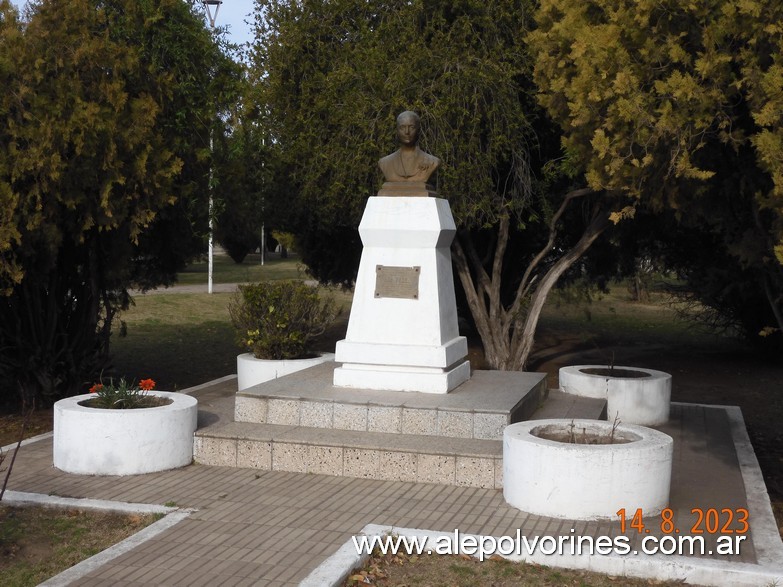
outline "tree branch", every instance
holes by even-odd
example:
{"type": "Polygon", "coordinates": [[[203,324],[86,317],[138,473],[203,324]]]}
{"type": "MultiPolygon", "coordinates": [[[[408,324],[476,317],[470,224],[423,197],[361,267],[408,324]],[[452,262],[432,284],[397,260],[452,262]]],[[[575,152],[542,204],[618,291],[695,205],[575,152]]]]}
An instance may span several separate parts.
{"type": "Polygon", "coordinates": [[[549,227],[549,236],[546,244],[530,263],[524,272],[523,277],[517,289],[516,295],[512,306],[509,311],[512,316],[519,312],[522,301],[527,294],[535,279],[531,280],[531,275],[535,269],[551,250],[554,245],[555,240],[558,230],[558,223],[571,201],[578,198],[591,194],[593,190],[589,188],[581,188],[570,192],[566,194],[560,207],[550,220],[549,227]]]}
{"type": "MultiPolygon", "coordinates": [[[[491,281],[486,271],[470,238],[463,238],[458,241],[461,246],[464,242],[463,252],[467,257],[466,264],[469,259],[475,271],[480,291],[484,293],[487,297],[491,297],[491,281]]],[[[479,288],[475,288],[475,291],[479,291],[479,288]]]]}
{"type": "Polygon", "coordinates": [[[452,246],[452,258],[457,269],[457,273],[462,284],[467,300],[468,304],[481,336],[483,339],[484,334],[482,321],[488,320],[488,315],[483,301],[477,292],[474,281],[471,274],[469,261],[465,254],[460,237],[454,239],[452,246]]]}

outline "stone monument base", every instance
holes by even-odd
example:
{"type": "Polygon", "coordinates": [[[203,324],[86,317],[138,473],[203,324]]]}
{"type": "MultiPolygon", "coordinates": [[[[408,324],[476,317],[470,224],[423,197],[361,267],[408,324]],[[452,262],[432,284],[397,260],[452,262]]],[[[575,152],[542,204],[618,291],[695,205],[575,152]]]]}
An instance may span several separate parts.
{"type": "Polygon", "coordinates": [[[435,367],[443,369],[454,366],[466,358],[468,353],[467,342],[465,336],[458,336],[442,345],[391,344],[355,342],[348,340],[338,341],[336,345],[336,362],[371,364],[383,366],[390,365],[401,367],[435,367]]]}
{"type": "Polygon", "coordinates": [[[396,391],[350,388],[332,385],[332,375],[337,365],[333,362],[325,363],[237,392],[235,403],[235,421],[240,422],[318,429],[318,433],[311,431],[311,437],[320,442],[328,430],[338,430],[347,434],[346,439],[359,439],[363,433],[385,433],[390,435],[382,445],[388,450],[395,438],[408,437],[408,448],[424,451],[439,438],[453,442],[456,438],[502,442],[504,428],[509,424],[529,419],[547,396],[546,374],[511,371],[475,371],[469,380],[449,394],[416,394],[396,391]]]}
{"type": "MultiPolygon", "coordinates": [[[[530,419],[547,396],[546,374],[511,371],[474,371],[470,379],[449,394],[433,394],[370,390],[334,386],[331,381],[335,363],[328,362],[237,392],[234,403],[234,421],[221,421],[196,431],[195,461],[204,465],[248,468],[371,479],[503,489],[503,431],[509,424],[530,419]]],[[[568,401],[547,412],[547,417],[598,418],[607,401],[555,393],[568,401]],[[583,402],[601,405],[591,410],[580,408],[583,402]]]]}
{"type": "Polygon", "coordinates": [[[410,391],[445,394],[467,381],[470,377],[470,361],[464,360],[448,368],[438,368],[359,364],[347,363],[335,369],[333,381],[335,386],[377,390],[410,391]]]}
{"type": "MultiPolygon", "coordinates": [[[[466,338],[459,335],[456,305],[449,247],[456,231],[448,202],[441,198],[402,196],[369,198],[359,229],[364,247],[358,273],[346,338],[337,343],[335,361],[344,365],[334,370],[334,386],[375,390],[414,391],[446,394],[470,378],[466,338]]],[[[426,184],[413,182],[388,182],[383,186],[407,191],[426,190],[426,184]]]]}

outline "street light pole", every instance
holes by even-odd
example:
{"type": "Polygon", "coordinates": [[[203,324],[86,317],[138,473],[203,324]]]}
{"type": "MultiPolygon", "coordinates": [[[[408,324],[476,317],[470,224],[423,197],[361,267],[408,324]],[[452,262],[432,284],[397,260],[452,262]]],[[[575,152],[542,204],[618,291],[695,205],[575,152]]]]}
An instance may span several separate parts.
{"type": "Polygon", "coordinates": [[[208,18],[209,19],[211,28],[214,29],[216,20],[219,10],[220,5],[222,4],[222,0],[204,0],[208,18]],[[214,8],[214,14],[212,11],[214,8]]]}
{"type": "MultiPolygon", "coordinates": [[[[209,143],[210,152],[209,185],[208,186],[209,191],[208,224],[209,233],[208,240],[208,294],[213,294],[213,199],[212,188],[213,172],[212,168],[213,144],[213,135],[211,123],[209,128],[210,144],[209,143]]],[[[222,0],[203,0],[212,31],[214,32],[215,23],[222,0]]]]}
{"type": "MultiPolygon", "coordinates": [[[[210,160],[209,177],[209,184],[208,225],[209,234],[208,237],[208,294],[213,294],[213,201],[212,186],[213,178],[212,163],[210,160]]],[[[210,158],[213,153],[213,141],[212,130],[210,127],[210,158]]]]}

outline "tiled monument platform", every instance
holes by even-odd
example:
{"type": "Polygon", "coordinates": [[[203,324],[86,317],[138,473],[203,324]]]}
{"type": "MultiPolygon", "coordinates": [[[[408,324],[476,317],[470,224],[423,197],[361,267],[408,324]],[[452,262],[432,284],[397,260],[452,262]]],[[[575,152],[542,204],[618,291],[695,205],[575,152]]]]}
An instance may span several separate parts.
{"type": "MultiPolygon", "coordinates": [[[[237,392],[235,400],[235,421],[198,430],[196,439],[195,461],[205,465],[251,467],[259,469],[311,473],[374,479],[433,483],[490,488],[502,488],[502,432],[507,425],[530,418],[547,397],[546,376],[539,373],[475,371],[470,380],[447,394],[368,390],[333,386],[332,379],[335,363],[329,362],[237,392]]],[[[593,417],[599,417],[604,403],[592,400],[593,417]]]]}

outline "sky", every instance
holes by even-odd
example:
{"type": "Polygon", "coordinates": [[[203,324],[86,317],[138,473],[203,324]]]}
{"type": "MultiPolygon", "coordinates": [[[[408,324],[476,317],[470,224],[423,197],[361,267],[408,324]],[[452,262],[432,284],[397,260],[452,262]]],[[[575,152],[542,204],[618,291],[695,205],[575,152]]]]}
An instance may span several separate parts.
{"type": "MultiPolygon", "coordinates": [[[[229,39],[234,43],[241,44],[248,42],[252,39],[251,26],[243,21],[250,20],[249,14],[253,11],[253,0],[223,0],[223,4],[220,6],[215,24],[219,27],[228,26],[229,39]]],[[[14,5],[20,10],[26,2],[26,0],[11,0],[14,5]]]]}

